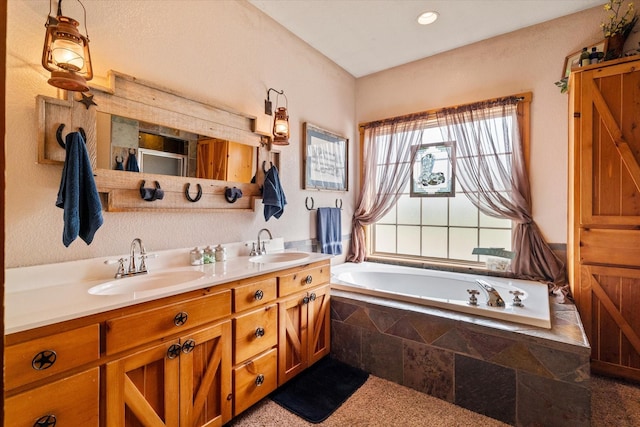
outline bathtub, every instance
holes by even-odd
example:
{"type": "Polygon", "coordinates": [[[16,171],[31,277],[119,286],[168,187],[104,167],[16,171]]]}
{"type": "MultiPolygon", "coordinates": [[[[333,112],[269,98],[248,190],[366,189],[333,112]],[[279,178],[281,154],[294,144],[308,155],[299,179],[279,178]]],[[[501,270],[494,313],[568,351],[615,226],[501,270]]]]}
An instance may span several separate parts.
{"type": "Polygon", "coordinates": [[[440,271],[367,262],[361,263],[348,263],[332,266],[332,288],[434,307],[511,322],[545,328],[551,328],[548,288],[546,284],[532,281],[440,271]],[[487,306],[488,295],[475,280],[480,280],[492,286],[500,295],[505,303],[504,307],[487,306]],[[513,294],[509,291],[521,291],[522,308],[513,304],[513,294]],[[470,304],[470,294],[467,290],[477,290],[477,305],[470,304]]]}

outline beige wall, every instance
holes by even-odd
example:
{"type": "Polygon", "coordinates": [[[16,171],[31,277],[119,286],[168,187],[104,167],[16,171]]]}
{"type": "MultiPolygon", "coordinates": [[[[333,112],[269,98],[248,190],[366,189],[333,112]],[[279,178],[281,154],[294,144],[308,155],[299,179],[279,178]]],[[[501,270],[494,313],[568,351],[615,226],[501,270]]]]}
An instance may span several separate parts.
{"type": "Polygon", "coordinates": [[[358,123],[414,112],[466,103],[528,91],[533,91],[531,141],[531,166],[530,171],[533,205],[533,216],[549,243],[566,243],[568,99],[553,83],[560,79],[565,56],[603,38],[599,26],[604,12],[599,6],[580,13],[534,26],[359,79],[356,84],[356,99],[357,119],[358,123]]]}
{"type": "MultiPolygon", "coordinates": [[[[567,99],[553,84],[560,77],[564,56],[600,39],[599,23],[603,14],[599,7],[442,54],[357,80],[244,1],[149,1],[85,0],[95,72],[100,77],[112,69],[257,116],[259,130],[269,131],[269,116],[263,115],[263,104],[267,88],[285,89],[289,101],[292,145],[282,148],[282,180],[289,203],[282,218],[265,223],[260,202],[254,213],[105,213],[105,223],[89,247],[79,239],[66,249],[62,243],[62,211],[54,206],[60,178],[61,167],[36,164],[35,95],[56,96],[56,89],[46,84],[47,76],[39,63],[48,4],[46,0],[8,0],[7,116],[6,267],[13,267],[125,253],[132,238],[141,236],[150,251],[172,248],[253,239],[258,229],[266,226],[289,242],[315,237],[313,216],[304,207],[305,196],[314,196],[317,206],[333,205],[336,196],[343,199],[343,234],[349,233],[357,184],[357,123],[392,116],[527,91],[533,91],[531,169],[534,216],[549,243],[566,243],[567,99]],[[305,120],[350,138],[350,191],[346,193],[321,193],[302,190],[301,160],[302,124],[305,120]]],[[[65,2],[63,11],[74,18],[81,15],[76,2],[65,2]]]]}
{"type": "MultiPolygon", "coordinates": [[[[215,243],[255,239],[258,230],[266,226],[277,236],[293,241],[315,238],[315,215],[304,209],[305,196],[313,195],[317,206],[333,205],[336,196],[344,201],[343,234],[349,233],[353,194],[302,191],[301,159],[302,123],[307,121],[355,140],[356,135],[355,114],[355,79],[346,72],[244,1],[149,1],[85,0],[95,75],[103,77],[111,69],[256,116],[259,130],[269,132],[271,117],[263,114],[267,88],[284,89],[288,99],[291,126],[291,145],[281,148],[281,177],[288,202],[282,217],[265,222],[261,202],[257,201],[255,213],[104,213],[104,224],[89,247],[79,238],[67,249],[62,243],[62,210],[55,205],[62,167],[37,164],[35,97],[39,94],[56,97],[57,90],[47,84],[47,72],[40,66],[45,19],[49,10],[48,0],[8,0],[7,76],[6,267],[14,267],[127,253],[132,238],[141,237],[150,251],[215,243]]],[[[82,17],[78,2],[63,2],[63,13],[76,18],[82,17]]]]}

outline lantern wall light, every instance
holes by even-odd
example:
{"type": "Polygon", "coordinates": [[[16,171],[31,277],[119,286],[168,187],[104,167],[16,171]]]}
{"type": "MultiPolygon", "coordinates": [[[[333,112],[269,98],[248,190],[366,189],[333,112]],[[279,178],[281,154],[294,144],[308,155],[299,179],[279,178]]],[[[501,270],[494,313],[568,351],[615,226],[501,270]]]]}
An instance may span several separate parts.
{"type": "Polygon", "coordinates": [[[267,98],[265,101],[265,114],[272,115],[273,113],[273,106],[270,97],[270,92],[272,91],[276,92],[276,108],[273,127],[273,139],[272,144],[277,145],[289,145],[289,117],[287,109],[288,109],[288,100],[283,90],[279,91],[272,88],[269,88],[267,92],[267,98]],[[278,107],[279,95],[283,95],[285,99],[285,107],[278,107]]]}
{"type": "Polygon", "coordinates": [[[89,49],[89,39],[86,27],[86,11],[83,4],[78,0],[84,11],[85,35],[81,34],[78,29],[79,21],[63,15],[61,10],[62,0],[58,0],[57,13],[56,17],[51,16],[51,1],[49,14],[45,25],[46,31],[42,59],[42,66],[51,73],[51,77],[48,81],[50,85],[66,90],[84,92],[90,90],[86,82],[93,78],[93,73],[89,49]]]}

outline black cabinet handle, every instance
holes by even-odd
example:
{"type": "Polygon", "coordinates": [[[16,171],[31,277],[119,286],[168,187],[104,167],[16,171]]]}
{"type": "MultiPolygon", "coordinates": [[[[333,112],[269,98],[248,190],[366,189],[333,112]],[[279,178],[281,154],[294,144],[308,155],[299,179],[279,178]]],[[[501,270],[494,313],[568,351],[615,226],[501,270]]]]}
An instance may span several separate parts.
{"type": "Polygon", "coordinates": [[[47,369],[53,366],[57,358],[56,352],[52,350],[43,350],[38,353],[33,357],[32,362],[32,368],[39,371],[47,369]]]}
{"type": "Polygon", "coordinates": [[[310,285],[312,282],[312,277],[311,275],[307,275],[305,279],[305,283],[308,285],[310,285]]]}
{"type": "Polygon", "coordinates": [[[188,339],[182,346],[182,352],[186,354],[190,353],[195,348],[196,344],[195,340],[191,339],[188,339]]]}
{"type": "Polygon", "coordinates": [[[33,427],[55,427],[57,422],[56,416],[52,414],[50,414],[39,417],[33,425],[33,427]]]}
{"type": "Polygon", "coordinates": [[[302,300],[302,304],[304,305],[308,304],[310,300],[309,297],[310,296],[304,296],[302,300]]]}
{"type": "Polygon", "coordinates": [[[182,350],[182,348],[180,344],[172,344],[167,351],[167,356],[169,359],[173,359],[177,358],[182,350]]]}
{"type": "Polygon", "coordinates": [[[311,301],[315,301],[316,299],[316,295],[315,293],[311,293],[309,297],[310,302],[311,301]]]}
{"type": "Polygon", "coordinates": [[[265,334],[265,329],[261,327],[258,327],[255,332],[255,336],[258,338],[263,337],[265,334]]]}
{"type": "Polygon", "coordinates": [[[263,374],[260,374],[256,377],[255,382],[256,386],[260,386],[264,383],[264,379],[265,379],[263,374]]]}
{"type": "Polygon", "coordinates": [[[257,301],[262,300],[264,296],[264,294],[262,290],[257,290],[254,295],[254,299],[257,301]]]}
{"type": "Polygon", "coordinates": [[[180,312],[174,316],[174,324],[177,326],[181,326],[185,324],[187,322],[188,318],[188,314],[185,312],[180,312]]]}

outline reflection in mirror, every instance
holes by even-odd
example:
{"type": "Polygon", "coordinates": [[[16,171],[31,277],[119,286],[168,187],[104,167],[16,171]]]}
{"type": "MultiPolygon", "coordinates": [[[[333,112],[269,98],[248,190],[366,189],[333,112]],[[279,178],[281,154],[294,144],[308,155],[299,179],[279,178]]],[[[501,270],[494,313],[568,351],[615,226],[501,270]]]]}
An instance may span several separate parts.
{"type": "Polygon", "coordinates": [[[253,146],[217,138],[203,136],[180,130],[101,112],[97,112],[97,167],[106,169],[200,178],[247,183],[253,182],[257,168],[258,149],[253,146]]]}

